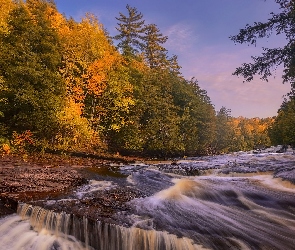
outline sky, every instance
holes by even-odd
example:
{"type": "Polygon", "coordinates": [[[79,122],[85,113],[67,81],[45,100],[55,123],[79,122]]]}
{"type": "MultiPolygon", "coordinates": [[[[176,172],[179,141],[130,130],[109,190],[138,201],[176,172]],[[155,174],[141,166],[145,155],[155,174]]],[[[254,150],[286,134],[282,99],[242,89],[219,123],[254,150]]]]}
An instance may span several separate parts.
{"type": "Polygon", "coordinates": [[[268,82],[261,81],[257,75],[252,82],[243,82],[243,78],[231,74],[243,63],[251,63],[251,56],[259,56],[262,52],[262,47],[270,48],[284,46],[285,38],[276,36],[259,41],[256,46],[235,44],[228,37],[238,34],[240,29],[244,28],[246,24],[252,24],[256,21],[264,22],[271,17],[270,12],[279,12],[278,4],[271,0],[128,0],[55,0],[58,10],[68,17],[72,17],[78,21],[88,12],[95,14],[111,36],[118,34],[116,29],[118,21],[114,18],[119,16],[119,12],[127,15],[126,5],[134,7],[142,14],[146,24],[156,24],[163,35],[168,36],[168,40],[164,46],[168,51],[170,55],[177,55],[183,76],[187,79],[196,78],[200,87],[206,91],[217,111],[223,106],[230,110],[233,117],[243,116],[248,118],[257,117],[264,118],[276,115],[285,95],[290,91],[290,84],[282,84],[281,74],[283,69],[278,69],[268,82]]]}

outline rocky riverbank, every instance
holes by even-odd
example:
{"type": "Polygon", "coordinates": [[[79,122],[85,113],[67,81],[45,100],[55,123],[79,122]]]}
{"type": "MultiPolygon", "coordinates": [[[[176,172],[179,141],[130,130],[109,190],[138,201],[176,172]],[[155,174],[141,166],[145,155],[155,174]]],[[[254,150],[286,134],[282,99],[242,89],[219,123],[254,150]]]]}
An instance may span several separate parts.
{"type": "MultiPolygon", "coordinates": [[[[19,201],[24,202],[31,202],[42,199],[47,199],[52,198],[69,193],[76,187],[86,183],[85,173],[81,169],[94,166],[106,166],[112,162],[114,162],[114,158],[109,160],[104,158],[86,157],[61,156],[48,154],[49,155],[35,155],[23,157],[17,156],[6,156],[0,157],[0,217],[12,213],[16,211],[17,204],[19,201]]],[[[117,158],[117,162],[132,160],[132,159],[117,158]]]]}

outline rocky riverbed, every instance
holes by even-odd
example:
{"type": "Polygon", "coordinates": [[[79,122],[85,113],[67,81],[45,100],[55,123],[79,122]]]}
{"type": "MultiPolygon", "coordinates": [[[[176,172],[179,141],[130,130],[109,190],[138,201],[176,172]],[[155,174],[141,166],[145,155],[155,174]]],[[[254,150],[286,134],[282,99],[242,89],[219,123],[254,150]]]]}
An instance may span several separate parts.
{"type": "Polygon", "coordinates": [[[2,202],[2,216],[15,210],[18,200],[26,203],[19,203],[18,214],[0,217],[0,249],[36,249],[43,243],[43,236],[48,244],[48,249],[58,249],[59,245],[68,245],[68,249],[104,249],[108,250],[121,249],[137,249],[140,241],[140,249],[241,249],[294,249],[295,210],[295,154],[291,151],[286,153],[263,152],[258,153],[240,152],[227,155],[196,157],[168,161],[122,162],[111,160],[75,157],[60,157],[51,156],[40,158],[24,158],[3,157],[0,162],[0,183],[2,202]],[[72,247],[68,237],[74,240],[81,248],[72,247]],[[21,241],[15,242],[16,233],[21,241]],[[41,234],[45,229],[46,235],[41,234]],[[27,238],[28,233],[32,238],[27,238]]]}
{"type": "MultiPolygon", "coordinates": [[[[69,193],[78,186],[82,185],[86,183],[87,173],[83,169],[95,166],[104,166],[106,167],[112,163],[113,159],[112,160],[87,157],[63,157],[55,155],[35,155],[26,157],[14,156],[4,156],[0,157],[0,217],[11,213],[15,212],[19,201],[29,203],[39,200],[45,200],[55,198],[69,193]]],[[[118,158],[117,162],[122,162],[133,159],[126,159],[118,158]]],[[[120,195],[122,201],[123,200],[122,195],[120,195]]],[[[91,201],[85,201],[86,203],[91,201]]]]}

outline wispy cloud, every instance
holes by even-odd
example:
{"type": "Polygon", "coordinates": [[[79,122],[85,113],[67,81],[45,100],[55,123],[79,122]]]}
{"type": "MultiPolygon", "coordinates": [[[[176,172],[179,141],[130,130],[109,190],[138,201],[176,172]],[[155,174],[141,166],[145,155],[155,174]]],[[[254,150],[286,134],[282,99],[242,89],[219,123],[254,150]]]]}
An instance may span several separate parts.
{"type": "Polygon", "coordinates": [[[186,75],[195,76],[198,80],[201,87],[206,90],[217,110],[222,106],[225,106],[231,109],[234,116],[240,116],[252,117],[256,116],[265,117],[275,115],[277,110],[282,102],[283,96],[290,91],[290,86],[287,84],[282,84],[282,81],[280,77],[281,73],[278,69],[277,78],[270,78],[268,82],[261,81],[259,77],[255,77],[253,81],[243,83],[243,79],[241,77],[233,76],[232,73],[241,63],[249,61],[250,55],[255,54],[255,49],[235,49],[229,52],[217,52],[220,51],[225,51],[219,49],[216,47],[208,47],[198,53],[198,57],[191,57],[187,53],[187,57],[182,65],[186,75]]]}
{"type": "Polygon", "coordinates": [[[165,45],[169,51],[171,51],[176,54],[180,53],[184,53],[186,51],[190,50],[195,43],[197,42],[198,38],[193,28],[189,24],[181,23],[177,23],[172,26],[168,27],[163,33],[168,36],[168,39],[165,45]]]}

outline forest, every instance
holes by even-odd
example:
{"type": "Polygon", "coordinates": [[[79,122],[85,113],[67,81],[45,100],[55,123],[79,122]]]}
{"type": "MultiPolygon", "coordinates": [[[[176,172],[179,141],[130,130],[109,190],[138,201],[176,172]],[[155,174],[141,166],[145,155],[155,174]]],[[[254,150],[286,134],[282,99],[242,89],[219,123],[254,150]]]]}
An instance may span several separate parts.
{"type": "Polygon", "coordinates": [[[286,144],[295,145],[295,101],[291,96],[286,99],[280,108],[276,117],[258,118],[232,117],[230,109],[223,107],[217,111],[206,91],[199,87],[197,78],[186,79],[182,76],[176,55],[170,56],[165,46],[168,37],[162,34],[156,24],[146,24],[142,13],[135,8],[128,5],[116,18],[118,22],[116,37],[111,37],[96,17],[89,12],[79,21],[66,17],[58,11],[54,1],[38,0],[17,1],[9,0],[0,0],[0,150],[2,154],[37,151],[82,152],[94,153],[109,152],[124,155],[134,155],[159,157],[203,155],[255,149],[276,144],[286,144]]]}

